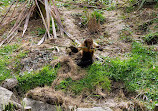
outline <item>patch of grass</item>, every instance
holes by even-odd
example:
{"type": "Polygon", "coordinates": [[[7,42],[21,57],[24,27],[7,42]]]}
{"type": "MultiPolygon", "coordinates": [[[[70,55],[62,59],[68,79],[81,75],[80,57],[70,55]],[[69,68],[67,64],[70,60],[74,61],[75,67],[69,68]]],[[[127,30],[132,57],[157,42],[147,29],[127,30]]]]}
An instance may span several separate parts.
{"type": "Polygon", "coordinates": [[[90,92],[94,94],[96,94],[95,91],[97,86],[99,86],[102,90],[106,90],[109,91],[110,89],[111,83],[110,85],[110,80],[107,78],[105,70],[104,72],[99,70],[99,67],[101,66],[95,65],[94,65],[88,68],[88,73],[89,74],[85,75],[85,77],[79,80],[74,81],[70,78],[67,79],[62,81],[60,84],[60,85],[57,86],[57,88],[62,89],[64,91],[70,91],[74,93],[75,94],[79,94],[83,92],[84,91],[90,92]]]}
{"type": "Polygon", "coordinates": [[[135,9],[135,7],[133,6],[128,6],[130,7],[125,7],[125,10],[123,10],[127,13],[133,12],[135,9]]]}
{"type": "Polygon", "coordinates": [[[40,71],[38,71],[34,72],[36,71],[29,73],[25,73],[24,75],[18,76],[17,77],[18,83],[19,81],[19,85],[18,87],[22,93],[24,93],[31,89],[32,89],[38,86],[42,86],[41,87],[45,85],[51,85],[52,81],[56,78],[57,70],[59,68],[54,69],[49,66],[47,66],[43,67],[40,71]]]}
{"type": "Polygon", "coordinates": [[[96,62],[90,66],[87,70],[88,74],[83,78],[79,80],[75,81],[74,81],[70,78],[67,79],[62,81],[62,82],[56,87],[63,90],[67,92],[68,91],[72,92],[75,94],[79,94],[84,91],[86,91],[93,95],[95,95],[95,90],[97,86],[101,87],[104,90],[109,90],[110,88],[110,80],[114,81],[123,82],[124,82],[126,89],[127,92],[136,92],[140,95],[136,98],[141,100],[147,105],[148,109],[152,109],[155,103],[156,104],[158,100],[158,71],[158,52],[152,50],[152,49],[148,48],[142,44],[137,42],[133,42],[132,45],[132,49],[131,53],[127,55],[127,59],[123,60],[118,58],[110,58],[106,57],[103,63],[97,62],[96,62]],[[144,101],[143,97],[147,97],[144,101]]]}
{"type": "Polygon", "coordinates": [[[4,80],[8,78],[10,78],[14,76],[16,75],[14,74],[19,74],[20,71],[22,66],[21,66],[20,62],[21,58],[25,57],[27,55],[28,51],[22,51],[16,52],[15,53],[16,49],[20,46],[16,44],[12,45],[6,45],[0,48],[0,83],[4,80]]]}
{"type": "Polygon", "coordinates": [[[158,101],[158,77],[158,59],[157,61],[158,56],[157,55],[158,53],[149,49],[145,47],[140,43],[134,42],[132,46],[132,50],[131,54],[128,55],[128,59],[124,60],[120,60],[119,58],[105,58],[105,62],[103,63],[104,64],[96,63],[92,65],[89,71],[91,74],[96,73],[102,73],[110,79],[114,81],[121,81],[125,83],[126,89],[129,92],[136,92],[141,93],[139,92],[144,92],[139,98],[139,99],[143,99],[142,96],[146,97],[147,98],[146,101],[147,102],[151,105],[148,106],[152,107],[152,105],[150,102],[150,100],[154,101],[158,101]],[[92,68],[93,71],[91,73],[91,68],[92,68]]]}
{"type": "Polygon", "coordinates": [[[16,44],[14,45],[6,45],[0,48],[0,82],[1,82],[7,78],[11,77],[13,75],[9,74],[12,72],[6,67],[10,64],[11,57],[12,59],[11,55],[18,47],[18,45],[16,44]]]}

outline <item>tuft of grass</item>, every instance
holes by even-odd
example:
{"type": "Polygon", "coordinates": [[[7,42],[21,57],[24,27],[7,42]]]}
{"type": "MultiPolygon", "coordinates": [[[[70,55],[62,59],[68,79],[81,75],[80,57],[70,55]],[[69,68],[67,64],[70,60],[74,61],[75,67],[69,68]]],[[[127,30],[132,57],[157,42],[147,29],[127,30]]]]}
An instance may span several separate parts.
{"type": "Polygon", "coordinates": [[[81,22],[80,27],[82,28],[83,26],[83,28],[87,27],[90,33],[92,34],[97,32],[98,33],[100,29],[100,24],[103,24],[105,21],[105,17],[103,15],[103,11],[99,10],[95,10],[91,13],[89,13],[86,11],[84,12],[85,14],[81,16],[81,22]]]}
{"type": "Polygon", "coordinates": [[[96,10],[91,13],[90,14],[86,11],[83,12],[86,13],[81,16],[82,19],[80,20],[82,20],[81,23],[84,27],[85,26],[89,23],[88,22],[91,18],[95,18],[97,20],[97,24],[99,21],[102,25],[105,21],[105,17],[103,15],[103,11],[99,10],[96,10]]]}
{"type": "Polygon", "coordinates": [[[29,73],[25,73],[24,75],[18,76],[17,77],[18,83],[19,81],[19,86],[16,88],[19,88],[22,93],[24,93],[31,89],[32,89],[38,86],[43,87],[45,85],[51,85],[52,81],[56,78],[57,70],[59,68],[54,69],[49,66],[47,66],[43,67],[40,71],[38,71],[34,72],[36,71],[29,73]]]}

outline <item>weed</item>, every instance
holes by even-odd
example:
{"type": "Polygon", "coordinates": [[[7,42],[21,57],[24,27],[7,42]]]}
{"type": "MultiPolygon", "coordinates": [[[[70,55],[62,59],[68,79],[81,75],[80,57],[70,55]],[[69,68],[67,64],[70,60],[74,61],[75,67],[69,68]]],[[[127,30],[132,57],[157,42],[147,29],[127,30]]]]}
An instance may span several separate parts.
{"type": "MultiPolygon", "coordinates": [[[[42,28],[38,28],[36,29],[37,31],[37,35],[40,36],[45,34],[46,30],[47,29],[42,28]]],[[[53,33],[52,26],[52,19],[50,22],[50,31],[49,29],[50,33],[53,33]]],[[[58,27],[56,22],[54,22],[55,24],[56,31],[58,31],[58,27]]],[[[35,32],[32,32],[33,35],[35,32]]]]}
{"type": "Polygon", "coordinates": [[[11,65],[9,66],[12,67],[12,72],[16,73],[14,74],[19,74],[21,70],[23,67],[21,64],[21,62],[20,62],[22,58],[26,57],[29,51],[19,51],[21,52],[17,52],[17,53],[10,61],[11,65]]]}

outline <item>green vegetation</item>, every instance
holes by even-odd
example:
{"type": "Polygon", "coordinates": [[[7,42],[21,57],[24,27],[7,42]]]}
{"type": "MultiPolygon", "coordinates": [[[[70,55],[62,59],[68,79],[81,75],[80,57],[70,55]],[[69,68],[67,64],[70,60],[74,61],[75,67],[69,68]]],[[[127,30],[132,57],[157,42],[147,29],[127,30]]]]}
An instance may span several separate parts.
{"type": "MultiPolygon", "coordinates": [[[[36,29],[38,37],[39,36],[44,35],[46,33],[46,29],[44,28],[38,28],[36,29]]],[[[53,33],[52,26],[52,19],[50,22],[50,33],[53,33]]],[[[58,31],[58,27],[56,21],[55,23],[55,27],[56,31],[58,31]]],[[[35,34],[36,32],[33,31],[32,34],[35,34]]]]}
{"type": "Polygon", "coordinates": [[[97,62],[88,68],[88,73],[83,79],[75,81],[72,81],[70,78],[63,81],[60,84],[57,88],[59,88],[65,91],[68,91],[76,93],[74,94],[82,93],[80,92],[87,90],[85,91],[93,92],[96,86],[100,86],[103,89],[110,89],[110,80],[115,81],[119,81],[124,82],[126,89],[127,92],[135,92],[140,93],[139,99],[142,99],[143,96],[146,96],[146,103],[150,103],[149,108],[151,108],[152,107],[150,101],[151,100],[152,100],[154,105],[158,99],[158,71],[158,62],[157,58],[158,58],[157,52],[153,51],[152,50],[145,47],[140,43],[134,42],[132,45],[132,53],[126,56],[129,59],[121,60],[118,58],[108,58],[108,57],[104,59],[104,63],[97,62]]]}
{"type": "Polygon", "coordinates": [[[18,45],[16,44],[14,45],[6,45],[1,48],[0,49],[0,82],[1,82],[6,79],[11,77],[16,76],[19,82],[19,84],[18,88],[23,92],[25,92],[29,90],[38,86],[50,85],[55,78],[56,78],[56,74],[57,68],[56,69],[52,69],[50,66],[46,66],[41,69],[41,71],[35,71],[30,73],[26,73],[23,75],[19,75],[19,73],[21,69],[20,61],[21,59],[22,58],[26,56],[28,52],[24,51],[16,52],[18,54],[14,55],[13,56],[13,52],[18,48],[18,45]],[[8,68],[8,66],[13,67],[12,70],[8,68]],[[14,73],[14,75],[11,74],[14,73]]]}
{"type": "MultiPolygon", "coordinates": [[[[64,91],[70,91],[74,93],[75,94],[79,94],[84,91],[91,92],[95,93],[95,87],[99,86],[101,88],[104,90],[110,90],[110,81],[104,73],[106,72],[100,72],[100,70],[94,70],[93,65],[92,67],[88,69],[88,74],[82,79],[74,81],[70,78],[67,79],[62,81],[59,86],[57,86],[58,89],[62,89],[64,91]]],[[[100,67],[99,65],[98,67],[100,67]]]]}
{"type": "Polygon", "coordinates": [[[16,44],[13,45],[6,45],[0,48],[0,83],[7,78],[10,78],[14,76],[15,75],[11,75],[14,73],[15,74],[19,74],[20,71],[22,66],[21,66],[20,62],[21,58],[25,57],[27,55],[28,51],[20,51],[15,53],[17,54],[12,54],[16,52],[13,52],[17,50],[16,49],[20,46],[16,44]],[[11,67],[10,69],[8,68],[11,67]]]}
{"type": "Polygon", "coordinates": [[[46,31],[44,28],[37,28],[37,32],[38,36],[44,35],[46,31]]]}
{"type": "Polygon", "coordinates": [[[92,19],[90,18],[95,18],[97,20],[97,24],[98,22],[102,24],[105,22],[105,17],[103,15],[103,11],[99,10],[95,10],[91,13],[86,12],[88,11],[84,11],[84,14],[80,17],[82,18],[81,21],[81,27],[84,27],[88,25],[88,22],[92,19]]]}
{"type": "MultiPolygon", "coordinates": [[[[108,76],[111,80],[116,81],[123,81],[125,84],[127,91],[131,92],[135,92],[135,91],[139,93],[141,92],[145,92],[142,94],[148,98],[146,99],[149,104],[150,100],[154,101],[158,101],[158,78],[158,72],[157,68],[158,68],[157,52],[153,51],[152,50],[152,49],[145,48],[141,43],[134,42],[132,46],[132,53],[128,55],[128,59],[124,60],[120,60],[119,58],[114,59],[108,58],[106,58],[104,64],[100,65],[101,64],[94,64],[91,66],[93,69],[94,70],[101,71],[99,72],[104,72],[106,76],[108,76]],[[96,69],[93,68],[95,68],[94,65],[97,66],[96,69]]],[[[142,99],[141,96],[140,99],[142,99]]]]}
{"type": "Polygon", "coordinates": [[[4,110],[2,111],[15,111],[16,110],[16,106],[12,103],[8,103],[10,104],[4,106],[4,110]]]}
{"type": "Polygon", "coordinates": [[[6,67],[10,64],[10,60],[12,59],[11,55],[13,52],[14,51],[17,49],[18,45],[14,44],[16,45],[6,45],[1,48],[0,49],[0,82],[1,82],[7,78],[10,78],[12,76],[11,73],[11,71],[6,67]]]}
{"type": "Polygon", "coordinates": [[[51,85],[52,81],[56,78],[57,69],[59,68],[56,68],[54,69],[49,66],[46,66],[44,67],[39,71],[28,73],[24,73],[26,74],[17,77],[18,83],[19,81],[19,85],[18,87],[22,93],[24,93],[31,89],[32,89],[38,86],[42,86],[41,87],[45,85],[51,85]]]}

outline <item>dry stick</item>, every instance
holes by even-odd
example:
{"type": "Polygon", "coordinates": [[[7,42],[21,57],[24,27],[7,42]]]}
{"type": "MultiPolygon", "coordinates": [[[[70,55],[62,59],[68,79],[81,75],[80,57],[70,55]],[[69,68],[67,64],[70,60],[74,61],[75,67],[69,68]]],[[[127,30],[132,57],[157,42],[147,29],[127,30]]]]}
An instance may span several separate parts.
{"type": "Polygon", "coordinates": [[[9,44],[13,38],[17,35],[18,31],[15,33],[14,34],[8,42],[9,44]]]}
{"type": "Polygon", "coordinates": [[[43,22],[44,25],[48,34],[49,39],[50,38],[50,34],[47,26],[43,15],[39,6],[37,0],[35,0],[37,6],[40,12],[43,22]]]}
{"type": "Polygon", "coordinates": [[[34,10],[35,6],[31,6],[31,8],[30,8],[27,16],[26,19],[24,26],[22,37],[23,37],[27,29],[28,25],[28,24],[32,10],[34,10]]]}
{"type": "MultiPolygon", "coordinates": [[[[21,22],[19,21],[23,19],[20,18],[25,16],[21,16],[24,14],[24,9],[23,9],[18,18],[12,29],[9,31],[7,38],[3,40],[0,44],[0,48],[2,44],[3,46],[3,43],[7,41],[17,29],[20,25],[22,21],[21,22]],[[19,24],[19,22],[20,22],[20,23],[19,24]]],[[[25,3],[26,3],[26,2],[25,1],[25,3]]]]}
{"type": "MultiPolygon", "coordinates": [[[[51,15],[52,23],[52,27],[54,38],[57,38],[55,25],[53,17],[51,15]]],[[[50,12],[50,14],[51,14],[51,13],[50,12]]]]}
{"type": "Polygon", "coordinates": [[[0,22],[0,25],[2,23],[4,19],[7,15],[13,5],[16,0],[14,0],[9,8],[4,16],[0,22]]]}
{"type": "Polygon", "coordinates": [[[8,20],[5,21],[10,21],[10,20],[13,16],[18,3],[18,1],[17,1],[12,13],[8,20]]]}
{"type": "MultiPolygon", "coordinates": [[[[49,0],[45,0],[45,6],[46,14],[46,18],[48,30],[50,30],[50,16],[48,8],[49,8],[48,1],[49,0]]],[[[50,37],[50,36],[49,35],[49,37],[50,37]]]]}
{"type": "MultiPolygon", "coordinates": [[[[54,1],[52,0],[53,6],[55,13],[55,14],[57,17],[58,23],[63,27],[61,22],[59,12],[55,5],[54,1]]],[[[63,31],[60,26],[61,36],[63,33],[63,31]]]]}
{"type": "Polygon", "coordinates": [[[1,25],[0,29],[3,28],[3,27],[16,19],[17,19],[18,16],[15,17],[8,22],[6,22],[6,23],[1,25]]]}
{"type": "MultiPolygon", "coordinates": [[[[24,7],[23,9],[19,15],[16,21],[16,22],[12,28],[9,32],[8,35],[11,33],[18,24],[20,21],[24,13],[25,9],[24,7]]],[[[26,1],[22,6],[23,8],[26,4],[26,1]]]]}
{"type": "MultiPolygon", "coordinates": [[[[15,11],[13,11],[13,13],[12,14],[11,17],[8,20],[5,20],[5,22],[1,25],[0,29],[3,28],[3,26],[4,26],[15,20],[16,19],[17,19],[19,14],[16,13],[19,12],[20,9],[21,9],[21,7],[24,7],[22,6],[20,7],[20,8],[18,8],[18,10],[15,11]],[[12,17],[13,16],[13,19],[11,19],[12,17]],[[14,15],[14,16],[13,15],[14,15]],[[11,19],[11,20],[10,19],[11,19]]],[[[15,10],[16,7],[17,6],[17,3],[16,3],[16,6],[14,7],[14,10],[15,10]]]]}
{"type": "Polygon", "coordinates": [[[41,45],[44,41],[46,37],[46,33],[47,35],[46,31],[44,35],[42,38],[38,43],[37,45],[41,45]]]}
{"type": "MultiPolygon", "coordinates": [[[[13,31],[10,35],[11,37],[13,34],[21,24],[26,17],[27,15],[26,13],[24,17],[23,15],[23,17],[18,25],[13,31]]],[[[15,36],[14,36],[7,42],[9,43],[15,36]]]]}
{"type": "MultiPolygon", "coordinates": [[[[73,42],[74,42],[79,45],[81,43],[79,41],[75,40],[74,40],[70,37],[74,37],[66,31],[62,25],[61,20],[58,18],[60,18],[59,13],[56,7],[55,6],[54,1],[52,0],[52,1],[54,8],[55,13],[50,9],[51,14],[55,19],[56,20],[58,25],[59,25],[61,31],[62,30],[64,33],[65,31],[65,35],[66,34],[68,39],[69,39],[73,42]]],[[[40,0],[38,0],[43,4],[45,4],[40,0]]]]}

